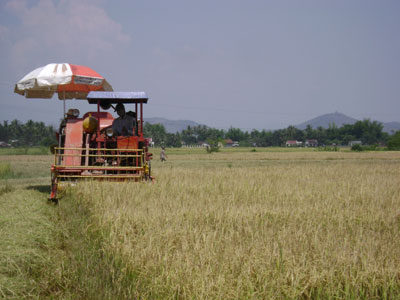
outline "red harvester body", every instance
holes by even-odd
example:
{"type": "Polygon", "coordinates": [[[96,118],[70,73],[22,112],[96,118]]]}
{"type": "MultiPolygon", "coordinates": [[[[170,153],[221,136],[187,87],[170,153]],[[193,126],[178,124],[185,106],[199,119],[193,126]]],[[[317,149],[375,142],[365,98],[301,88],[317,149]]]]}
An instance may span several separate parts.
{"type": "Polygon", "coordinates": [[[89,112],[79,119],[77,110],[69,110],[60,126],[58,134],[58,147],[54,147],[55,159],[51,169],[51,191],[50,200],[57,202],[57,189],[60,182],[84,179],[91,179],[113,181],[137,181],[152,180],[150,160],[152,159],[152,154],[148,152],[148,148],[150,139],[143,137],[143,104],[149,100],[144,92],[90,92],[87,97],[89,103],[97,105],[97,111],[89,112]],[[119,103],[126,105],[134,105],[134,111],[127,112],[133,122],[131,134],[119,135],[112,130],[114,119],[110,113],[99,109],[106,110],[119,103]]]}

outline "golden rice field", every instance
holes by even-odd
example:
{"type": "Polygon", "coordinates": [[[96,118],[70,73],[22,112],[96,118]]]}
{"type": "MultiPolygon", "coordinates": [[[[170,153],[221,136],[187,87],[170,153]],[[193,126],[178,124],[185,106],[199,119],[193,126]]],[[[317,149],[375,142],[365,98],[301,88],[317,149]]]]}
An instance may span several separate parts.
{"type": "Polygon", "coordinates": [[[400,299],[400,152],[368,152],[354,153],[349,151],[329,152],[300,149],[291,150],[275,148],[259,149],[240,148],[209,154],[203,149],[167,149],[168,161],[161,164],[156,148],[152,167],[155,183],[116,183],[82,182],[66,191],[58,206],[47,203],[49,188],[49,168],[53,157],[46,155],[0,155],[0,288],[0,299],[400,299]]]}
{"type": "Polygon", "coordinates": [[[119,272],[112,277],[115,285],[129,276],[129,288],[122,293],[126,298],[139,299],[392,299],[400,298],[400,152],[371,152],[263,151],[242,150],[209,154],[194,150],[167,150],[168,162],[160,163],[156,154],[153,164],[154,184],[122,184],[87,182],[78,184],[69,197],[90,211],[90,226],[98,228],[104,241],[101,246],[103,252],[121,261],[119,272]]]}

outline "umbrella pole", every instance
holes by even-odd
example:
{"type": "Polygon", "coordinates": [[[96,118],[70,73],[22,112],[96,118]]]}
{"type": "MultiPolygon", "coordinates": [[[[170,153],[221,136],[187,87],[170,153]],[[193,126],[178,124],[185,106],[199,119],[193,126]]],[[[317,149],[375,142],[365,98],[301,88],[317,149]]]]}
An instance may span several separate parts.
{"type": "Polygon", "coordinates": [[[65,89],[63,86],[63,118],[65,117],[66,111],[66,104],[65,93],[65,89]]]}
{"type": "MultiPolygon", "coordinates": [[[[65,89],[63,86],[63,120],[64,120],[66,112],[66,108],[65,89]]],[[[62,142],[62,134],[63,132],[61,128],[60,127],[59,136],[58,147],[61,148],[62,142]]],[[[58,165],[61,165],[62,158],[61,153],[61,149],[59,149],[58,152],[59,156],[58,157],[58,165]]],[[[62,121],[63,123],[65,122],[63,121],[62,121]]]]}

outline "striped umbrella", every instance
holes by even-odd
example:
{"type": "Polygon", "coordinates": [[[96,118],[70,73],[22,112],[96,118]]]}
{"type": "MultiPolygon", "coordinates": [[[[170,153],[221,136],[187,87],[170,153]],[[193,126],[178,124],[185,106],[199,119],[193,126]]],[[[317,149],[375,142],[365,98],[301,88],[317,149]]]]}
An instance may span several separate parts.
{"type": "Polygon", "coordinates": [[[111,91],[113,90],[110,84],[100,75],[89,67],[64,63],[57,64],[53,63],[34,70],[22,78],[15,86],[14,92],[24,96],[27,98],[52,98],[55,92],[60,100],[71,99],[86,99],[87,95],[90,91],[111,91]]]}

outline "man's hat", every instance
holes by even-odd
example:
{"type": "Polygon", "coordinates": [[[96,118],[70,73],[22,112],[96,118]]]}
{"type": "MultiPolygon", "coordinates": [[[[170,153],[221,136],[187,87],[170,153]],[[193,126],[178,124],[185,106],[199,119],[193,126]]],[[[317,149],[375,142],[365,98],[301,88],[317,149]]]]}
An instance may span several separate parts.
{"type": "Polygon", "coordinates": [[[125,109],[125,108],[123,104],[122,103],[118,103],[115,108],[114,111],[118,111],[123,109],[124,111],[125,109]]]}

